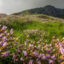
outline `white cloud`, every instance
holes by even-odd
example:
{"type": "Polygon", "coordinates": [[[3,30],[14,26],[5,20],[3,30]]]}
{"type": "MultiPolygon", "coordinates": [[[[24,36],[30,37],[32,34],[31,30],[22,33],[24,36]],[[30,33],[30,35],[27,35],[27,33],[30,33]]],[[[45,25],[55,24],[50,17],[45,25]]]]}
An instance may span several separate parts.
{"type": "Polygon", "coordinates": [[[1,0],[0,1],[0,14],[2,11],[3,1],[1,0]]]}
{"type": "Polygon", "coordinates": [[[0,6],[2,6],[3,2],[4,1],[0,0],[0,6]]]}
{"type": "Polygon", "coordinates": [[[64,0],[0,0],[0,12],[5,13],[11,13],[18,12],[23,10],[32,8],[41,7],[47,5],[53,5],[60,8],[64,8],[64,0]]]}

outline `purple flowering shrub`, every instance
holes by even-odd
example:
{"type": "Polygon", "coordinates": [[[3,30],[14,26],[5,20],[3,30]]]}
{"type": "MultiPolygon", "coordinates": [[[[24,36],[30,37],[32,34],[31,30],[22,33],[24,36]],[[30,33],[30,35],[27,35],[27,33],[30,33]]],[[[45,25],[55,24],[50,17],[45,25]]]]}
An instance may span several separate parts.
{"type": "Polygon", "coordinates": [[[60,42],[58,39],[52,38],[51,42],[49,43],[45,42],[45,44],[40,38],[40,40],[36,42],[37,41],[34,41],[27,39],[24,41],[25,42],[20,44],[20,42],[18,46],[17,43],[18,38],[15,38],[14,34],[13,36],[13,29],[10,30],[10,32],[8,31],[6,26],[1,26],[0,24],[0,62],[2,62],[2,64],[5,64],[3,63],[8,64],[6,63],[13,64],[64,64],[64,37],[60,42]]]}
{"type": "Polygon", "coordinates": [[[10,51],[15,45],[16,47],[17,41],[17,40],[13,34],[13,29],[10,30],[10,33],[7,29],[7,26],[1,26],[0,24],[0,60],[5,58],[6,57],[7,57],[11,55],[11,51],[10,51]]]}
{"type": "Polygon", "coordinates": [[[13,59],[14,63],[19,62],[23,63],[24,64],[63,64],[64,62],[63,63],[64,59],[64,50],[63,46],[64,42],[64,39],[62,39],[62,41],[57,40],[53,38],[51,42],[52,43],[43,43],[41,40],[37,42],[33,41],[31,41],[27,39],[26,40],[23,44],[20,44],[16,50],[16,53],[13,53],[13,59]]]}

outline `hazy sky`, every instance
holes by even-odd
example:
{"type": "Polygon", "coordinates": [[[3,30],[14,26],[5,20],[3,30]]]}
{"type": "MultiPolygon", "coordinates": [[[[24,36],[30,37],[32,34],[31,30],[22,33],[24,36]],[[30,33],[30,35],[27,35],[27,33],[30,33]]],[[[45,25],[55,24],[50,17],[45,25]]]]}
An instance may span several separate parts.
{"type": "Polygon", "coordinates": [[[46,5],[53,5],[59,8],[64,8],[64,0],[0,0],[0,13],[8,13],[8,14],[17,12],[27,9],[39,7],[42,7],[46,5]]]}

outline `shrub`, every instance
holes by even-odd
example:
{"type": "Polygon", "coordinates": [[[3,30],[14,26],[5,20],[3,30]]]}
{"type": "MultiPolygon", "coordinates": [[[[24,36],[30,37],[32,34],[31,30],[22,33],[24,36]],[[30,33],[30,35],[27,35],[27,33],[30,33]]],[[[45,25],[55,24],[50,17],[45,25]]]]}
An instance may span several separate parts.
{"type": "Polygon", "coordinates": [[[25,42],[20,44],[19,42],[19,45],[17,45],[18,41],[17,43],[18,38],[15,37],[13,33],[13,29],[10,30],[10,32],[8,31],[6,26],[1,26],[0,24],[0,64],[44,64],[42,63],[47,64],[63,64],[64,62],[64,37],[60,42],[59,39],[55,39],[55,38],[54,36],[49,44],[46,40],[45,44],[41,39],[38,41],[37,42],[32,40],[28,40],[28,38],[24,41],[25,42]]]}
{"type": "Polygon", "coordinates": [[[51,42],[51,43],[48,44],[47,42],[45,43],[44,44],[41,40],[37,42],[28,40],[28,39],[22,44],[18,46],[17,50],[16,48],[16,53],[13,54],[13,57],[14,63],[18,62],[19,63],[20,62],[24,64],[44,64],[42,63],[47,64],[58,64],[63,63],[64,59],[64,47],[63,49],[64,43],[64,39],[62,39],[62,41],[57,40],[59,39],[54,39],[54,37],[51,42]]]}
{"type": "Polygon", "coordinates": [[[2,62],[4,60],[6,62],[7,61],[8,62],[9,59],[6,59],[6,58],[9,58],[11,55],[13,47],[16,46],[17,43],[17,40],[13,34],[13,29],[10,30],[10,32],[7,30],[7,26],[2,26],[0,25],[0,60],[2,62]],[[11,50],[11,51],[10,51],[11,50]],[[5,59],[5,60],[4,59],[5,59]]]}

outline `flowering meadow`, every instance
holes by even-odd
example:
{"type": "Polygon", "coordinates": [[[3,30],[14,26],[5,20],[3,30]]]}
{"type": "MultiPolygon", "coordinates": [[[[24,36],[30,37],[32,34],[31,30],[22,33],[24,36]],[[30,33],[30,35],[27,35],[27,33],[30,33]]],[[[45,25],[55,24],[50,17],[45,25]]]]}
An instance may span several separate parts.
{"type": "Polygon", "coordinates": [[[29,15],[21,16],[23,15],[18,16],[17,14],[17,16],[11,15],[4,18],[0,18],[0,64],[64,64],[64,38],[61,37],[64,37],[64,21],[62,19],[50,17],[45,15],[45,16],[42,14],[37,15],[39,14],[35,15],[29,15]]]}
{"type": "Polygon", "coordinates": [[[44,41],[40,39],[40,40],[36,42],[37,41],[31,40],[30,41],[27,37],[26,40],[24,42],[19,44],[18,41],[19,40],[17,36],[17,39],[13,32],[13,29],[12,29],[9,31],[8,32],[7,26],[1,26],[0,24],[0,64],[64,64],[64,38],[61,39],[63,40],[55,39],[54,35],[52,38],[50,43],[46,42],[48,41],[44,42],[42,42],[44,41]]]}
{"type": "MultiPolygon", "coordinates": [[[[5,62],[6,60],[2,61],[3,59],[6,59],[5,57],[10,56],[11,55],[11,53],[14,46],[16,46],[17,43],[17,38],[15,38],[15,36],[13,35],[13,29],[10,30],[10,31],[7,30],[7,26],[2,26],[0,25],[0,63],[3,64],[1,63],[2,62],[6,64],[5,62]]],[[[8,60],[8,59],[7,59],[8,60]]],[[[8,62],[7,63],[8,63],[8,62]]]]}

